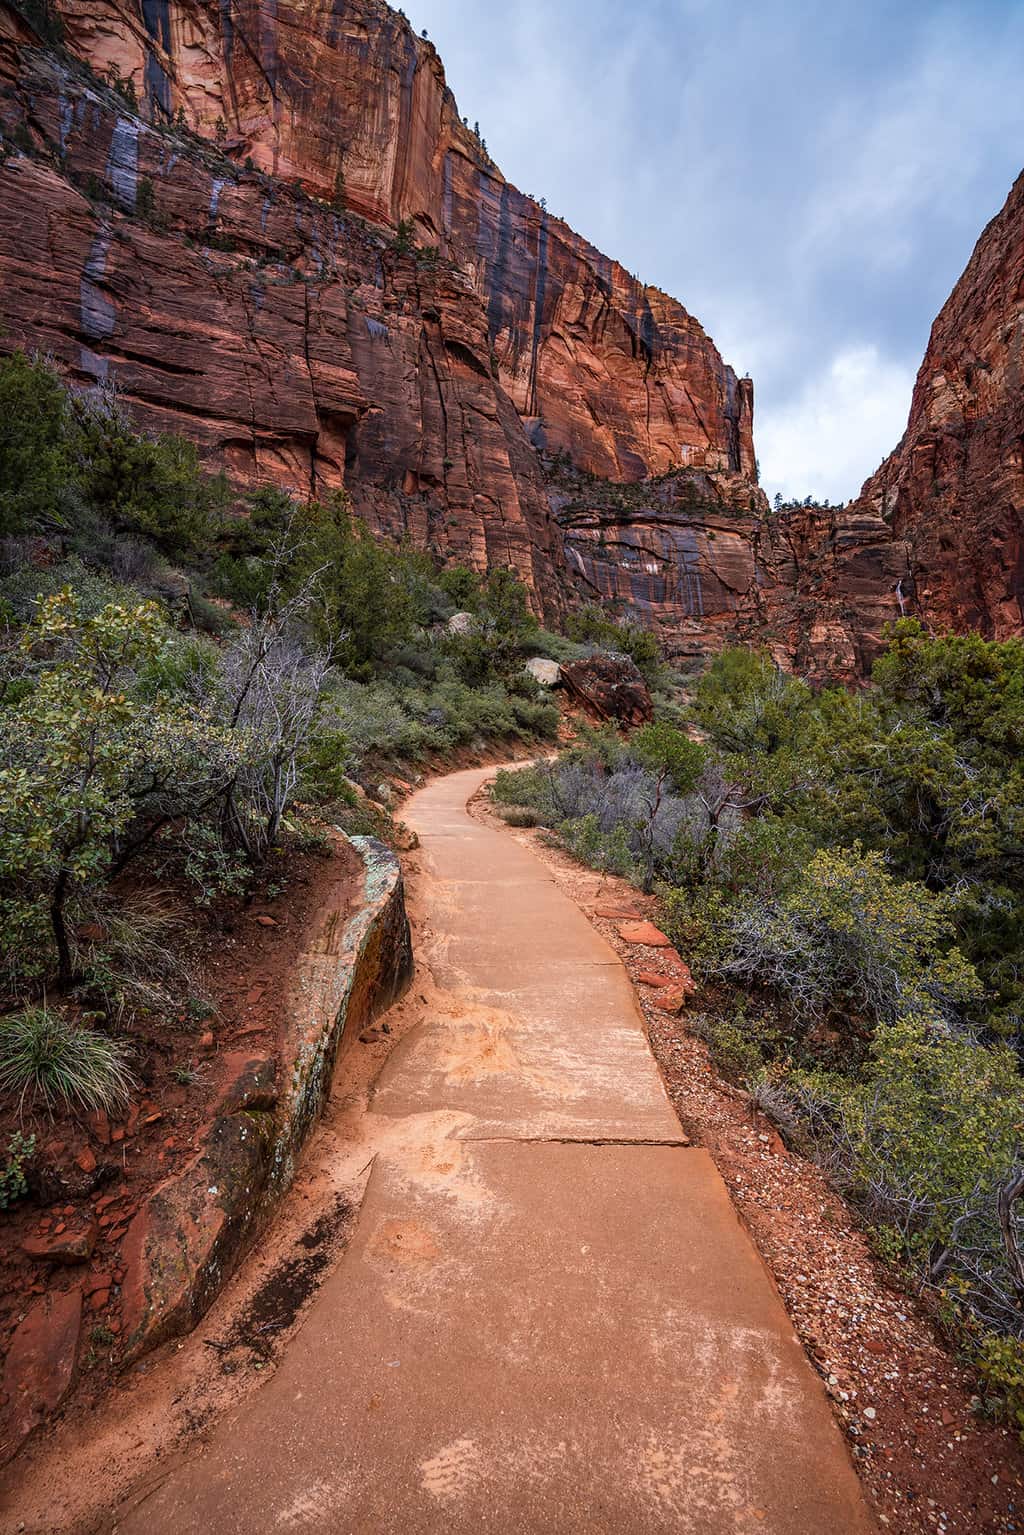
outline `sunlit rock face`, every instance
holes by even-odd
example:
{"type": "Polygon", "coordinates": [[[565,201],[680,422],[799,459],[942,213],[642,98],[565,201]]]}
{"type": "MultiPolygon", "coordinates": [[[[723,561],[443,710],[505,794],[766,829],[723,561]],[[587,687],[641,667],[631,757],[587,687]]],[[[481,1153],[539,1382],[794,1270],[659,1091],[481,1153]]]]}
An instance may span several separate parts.
{"type": "Polygon", "coordinates": [[[814,676],[853,675],[870,663],[885,623],[920,600],[929,612],[1007,632],[1020,617],[1006,572],[1020,565],[1020,390],[1012,305],[1020,309],[1020,205],[991,228],[935,331],[949,320],[905,442],[853,508],[772,515],[755,481],[752,384],[727,367],[697,321],[675,300],[641,284],[505,179],[459,114],[435,50],[380,0],[337,0],[332,6],[192,0],[57,0],[68,51],[56,52],[0,1],[0,206],[1,344],[49,351],[78,383],[114,382],[143,428],[185,433],[240,486],[269,482],[306,496],[345,486],[372,527],[476,568],[513,568],[529,586],[537,610],[553,621],[570,604],[596,599],[651,624],[682,663],[734,640],[759,641],[814,676]]]}
{"type": "Polygon", "coordinates": [[[1004,207],[985,229],[964,273],[935,322],[916,384],[907,430],[899,446],[863,488],[859,506],[881,515],[909,545],[920,612],[939,628],[978,628],[991,637],[1004,638],[1024,632],[1024,175],[1017,180],[1004,207]]]}

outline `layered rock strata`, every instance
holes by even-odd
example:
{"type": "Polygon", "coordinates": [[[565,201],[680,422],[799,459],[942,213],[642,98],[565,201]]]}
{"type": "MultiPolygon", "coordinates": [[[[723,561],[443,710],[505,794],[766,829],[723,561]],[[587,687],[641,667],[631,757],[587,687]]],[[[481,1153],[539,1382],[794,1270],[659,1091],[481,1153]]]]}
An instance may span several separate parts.
{"type": "Polygon", "coordinates": [[[922,614],[938,628],[977,628],[990,637],[1003,638],[1024,632],[1024,174],[1016,182],[1002,210],[985,229],[960,280],[933,325],[927,351],[917,377],[907,430],[899,446],[865,485],[858,507],[881,516],[910,547],[916,597],[922,614]]]}
{"type": "Polygon", "coordinates": [[[345,485],[370,525],[456,562],[516,570],[549,620],[577,601],[607,601],[656,628],[681,661],[734,640],[761,640],[813,675],[852,674],[869,665],[887,621],[918,608],[935,621],[1004,635],[1020,628],[1024,459],[1020,369],[1024,219],[1019,182],[936,324],[903,443],[851,507],[772,514],[756,485],[752,385],[728,368],[696,320],[677,302],[641,284],[505,179],[459,114],[434,48],[381,0],[337,0],[327,11],[285,0],[144,0],[58,0],[62,46],[36,0],[34,26],[0,0],[0,346],[47,350],[82,384],[114,384],[144,429],[184,432],[240,486],[269,482],[311,496],[345,485]]]}

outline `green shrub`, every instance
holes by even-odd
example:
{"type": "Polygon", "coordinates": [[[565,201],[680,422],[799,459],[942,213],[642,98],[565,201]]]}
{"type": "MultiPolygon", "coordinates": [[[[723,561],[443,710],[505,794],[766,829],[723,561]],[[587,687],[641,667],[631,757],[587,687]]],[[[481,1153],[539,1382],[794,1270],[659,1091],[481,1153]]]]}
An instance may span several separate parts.
{"type": "Polygon", "coordinates": [[[666,776],[672,789],[678,794],[684,795],[692,791],[696,785],[706,764],[708,754],[704,746],[688,737],[685,733],[662,720],[656,720],[642,727],[633,738],[630,744],[631,752],[642,765],[666,776]]]}
{"type": "Polygon", "coordinates": [[[57,1107],[112,1112],[125,1107],[136,1084],[127,1062],[127,1051],[122,1044],[41,1005],[0,1020],[0,1091],[17,1096],[21,1103],[39,1101],[50,1111],[57,1107]]]}
{"type": "Polygon", "coordinates": [[[1024,1443],[1024,1341],[1018,1337],[989,1333],[981,1339],[972,1352],[973,1361],[983,1384],[994,1393],[994,1407],[997,1414],[1006,1417],[1015,1427],[1024,1443]]]}
{"type": "Polygon", "coordinates": [[[1019,1315],[998,1208],[999,1192],[1015,1168],[1024,1107],[1024,1087],[1011,1051],[937,1035],[918,1020],[879,1027],[861,1071],[855,1076],[798,1071],[788,1081],[824,1162],[881,1231],[889,1252],[899,1255],[918,1280],[935,1288],[951,1306],[1003,1328],[1019,1315]]]}
{"type": "Polygon", "coordinates": [[[736,908],[729,922],[729,952],[721,967],[724,975],[765,985],[785,997],[803,1019],[817,1022],[838,1015],[870,1026],[905,1021],[946,1032],[962,1029],[971,1008],[984,995],[976,973],[952,942],[954,932],[948,904],[921,884],[895,881],[885,868],[881,854],[852,850],[816,852],[794,887],[776,899],[748,899],[736,908]]]}
{"type": "Polygon", "coordinates": [[[741,1008],[730,1018],[706,1012],[687,1015],[687,1029],[706,1043],[716,1067],[732,1081],[745,1085],[751,1083],[763,1069],[767,1061],[774,1059],[779,1053],[782,1037],[778,1029],[763,1018],[751,1017],[741,1008]]]}
{"type": "Polygon", "coordinates": [[[561,818],[559,807],[554,796],[552,770],[543,764],[515,769],[504,769],[498,772],[491,784],[491,796],[499,805],[530,810],[536,817],[536,824],[552,826],[561,818]]]}
{"type": "Polygon", "coordinates": [[[720,972],[729,954],[729,926],[737,903],[721,888],[711,885],[693,889],[661,885],[659,889],[659,923],[680,953],[684,955],[694,975],[703,979],[720,972]]]}
{"type": "Polygon", "coordinates": [[[716,656],[698,682],[693,715],[719,748],[733,754],[755,754],[763,758],[802,742],[813,707],[813,697],[805,684],[785,674],[765,651],[731,648],[716,656]]]}
{"type": "Polygon", "coordinates": [[[17,351],[0,360],[0,536],[8,537],[63,522],[67,497],[77,480],[78,433],[66,389],[54,370],[39,359],[29,360],[23,352],[17,351]]]}
{"type": "Polygon", "coordinates": [[[619,877],[636,879],[638,872],[626,827],[621,822],[609,832],[603,832],[597,815],[591,813],[579,818],[565,821],[559,827],[559,835],[564,846],[581,863],[619,877]]]}
{"type": "Polygon", "coordinates": [[[73,593],[66,589],[43,603],[21,646],[32,689],[0,712],[4,749],[0,759],[0,935],[7,953],[22,956],[44,976],[55,954],[58,986],[66,991],[75,979],[68,911],[78,897],[123,865],[152,829],[217,794],[237,771],[245,743],[209,721],[201,710],[190,710],[161,696],[147,700],[132,691],[137,668],[157,657],[164,639],[159,613],[154,604],[111,605],[85,619],[73,593]],[[44,912],[53,944],[39,949],[44,912]]]}
{"type": "Polygon", "coordinates": [[[13,1131],[8,1141],[5,1166],[0,1170],[0,1209],[5,1209],[28,1192],[28,1187],[25,1175],[25,1164],[31,1160],[36,1148],[36,1135],[25,1137],[20,1131],[13,1131]]]}

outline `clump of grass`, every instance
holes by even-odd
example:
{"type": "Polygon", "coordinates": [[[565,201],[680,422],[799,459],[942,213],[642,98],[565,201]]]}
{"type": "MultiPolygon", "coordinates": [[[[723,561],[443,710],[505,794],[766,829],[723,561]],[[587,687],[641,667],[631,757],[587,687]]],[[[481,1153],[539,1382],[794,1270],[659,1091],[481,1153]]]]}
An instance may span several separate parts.
{"type": "Polygon", "coordinates": [[[89,990],[98,994],[108,1015],[122,1024],[139,1008],[157,1015],[172,1011],[179,997],[194,981],[179,950],[178,938],[186,929],[180,909],[160,890],[137,890],[114,899],[108,895],[93,899],[83,914],[91,927],[103,935],[88,942],[75,941],[76,964],[89,990]]]}
{"type": "Polygon", "coordinates": [[[89,1027],[75,1023],[44,1005],[27,1009],[0,1020],[0,1091],[18,1094],[22,1103],[40,1100],[50,1112],[57,1107],[112,1111],[125,1106],[136,1084],[128,1065],[125,1046],[89,1027]]]}
{"type": "Polygon", "coordinates": [[[533,828],[540,825],[541,819],[539,812],[531,807],[514,805],[496,806],[497,813],[509,826],[523,828],[533,828]]]}
{"type": "Polygon", "coordinates": [[[172,1076],[175,1082],[182,1086],[192,1086],[201,1080],[204,1074],[204,1067],[191,1061],[180,1064],[173,1069],[172,1076]]]}

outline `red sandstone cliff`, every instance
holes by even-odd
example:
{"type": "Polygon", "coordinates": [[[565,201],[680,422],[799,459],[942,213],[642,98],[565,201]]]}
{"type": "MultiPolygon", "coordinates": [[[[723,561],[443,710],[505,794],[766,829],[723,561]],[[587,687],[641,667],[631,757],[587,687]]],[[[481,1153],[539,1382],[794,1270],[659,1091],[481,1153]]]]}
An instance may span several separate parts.
{"type": "MultiPolygon", "coordinates": [[[[380,0],[342,0],[326,11],[288,0],[208,6],[197,0],[147,0],[141,7],[109,0],[60,0],[68,46],[104,77],[115,74],[130,84],[143,119],[160,128],[178,118],[220,151],[206,204],[180,205],[172,146],[163,134],[155,145],[126,118],[85,130],[108,141],[99,176],[125,212],[136,211],[135,186],[143,172],[153,181],[155,205],[176,232],[192,218],[224,235],[242,212],[255,218],[239,235],[254,252],[268,246],[261,198],[290,184],[312,195],[305,222],[295,219],[299,261],[328,286],[345,276],[327,269],[338,242],[337,222],[315,214],[318,198],[391,229],[408,219],[420,247],[432,247],[457,267],[486,328],[483,358],[538,443],[569,451],[581,468],[614,478],[637,479],[691,460],[753,474],[752,388],[728,369],[698,323],[675,300],[642,285],[505,181],[459,116],[435,50],[380,0]],[[233,198],[254,206],[231,210],[233,198]]],[[[72,155],[84,149],[80,124],[69,126],[72,155]]]]}
{"type": "Polygon", "coordinates": [[[899,446],[864,487],[858,507],[883,514],[896,536],[908,542],[919,611],[938,628],[976,628],[997,639],[1024,632],[1024,174],[1016,182],[1002,210],[985,229],[962,276],[934,324],[915,388],[907,430],[899,446]]]}
{"type": "Polygon", "coordinates": [[[336,0],[328,12],[286,0],[59,0],[67,48],[52,48],[0,0],[0,291],[1,345],[48,349],[82,382],[113,379],[143,426],[189,434],[240,483],[270,480],[304,495],[346,483],[360,511],[381,531],[407,535],[444,558],[517,569],[549,616],[580,598],[616,601],[653,624],[680,659],[736,639],[766,639],[782,658],[820,675],[869,665],[884,625],[921,592],[926,611],[1003,630],[1014,625],[1011,569],[1020,566],[1020,187],[986,237],[936,328],[905,442],[852,509],[772,517],[754,479],[751,384],[728,369],[698,323],[675,300],[644,286],[507,183],[459,117],[435,50],[380,0],[336,0]]]}

